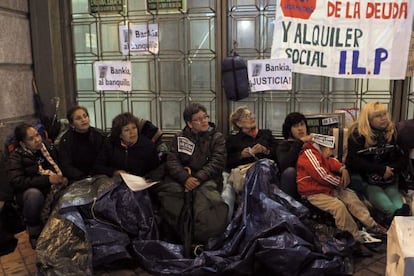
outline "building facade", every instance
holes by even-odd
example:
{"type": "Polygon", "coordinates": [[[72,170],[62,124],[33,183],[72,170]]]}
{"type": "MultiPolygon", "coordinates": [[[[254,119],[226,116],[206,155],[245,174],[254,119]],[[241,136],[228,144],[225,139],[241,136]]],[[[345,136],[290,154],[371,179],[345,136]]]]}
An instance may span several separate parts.
{"type": "Polygon", "coordinates": [[[257,114],[258,127],[271,129],[277,137],[281,135],[281,126],[285,116],[294,110],[307,114],[330,113],[342,108],[360,109],[365,102],[377,100],[388,105],[394,121],[413,117],[414,113],[412,77],[397,81],[360,79],[339,79],[299,74],[294,74],[292,90],[253,93],[247,98],[236,102],[227,100],[222,88],[221,61],[235,51],[246,60],[270,58],[276,4],[276,0],[208,0],[204,1],[188,0],[175,1],[135,0],[42,0],[16,1],[8,0],[0,14],[0,20],[18,22],[24,27],[19,29],[23,42],[13,42],[13,31],[2,24],[4,31],[12,39],[2,42],[3,64],[0,73],[0,78],[10,80],[9,75],[21,76],[25,81],[14,80],[16,84],[24,87],[3,87],[2,94],[9,102],[3,103],[9,110],[2,115],[5,124],[9,120],[15,120],[34,113],[31,103],[33,78],[43,101],[45,113],[50,116],[57,112],[58,117],[64,117],[67,108],[77,102],[89,109],[93,125],[108,131],[113,117],[122,112],[131,111],[136,115],[150,120],[168,134],[174,133],[183,127],[182,112],[185,106],[192,101],[200,102],[206,106],[213,122],[225,133],[229,131],[228,114],[240,105],[246,105],[257,114]],[[114,91],[98,90],[96,86],[93,65],[96,61],[131,61],[132,75],[132,91],[114,91]],[[120,40],[121,26],[157,24],[159,44],[157,52],[131,53],[124,54],[120,40]],[[24,44],[25,48],[11,46],[24,44]],[[14,52],[11,56],[4,49],[14,52]],[[14,104],[23,99],[27,102],[14,104]],[[9,64],[16,64],[9,70],[9,64]],[[20,71],[14,75],[13,70],[20,71]]]}

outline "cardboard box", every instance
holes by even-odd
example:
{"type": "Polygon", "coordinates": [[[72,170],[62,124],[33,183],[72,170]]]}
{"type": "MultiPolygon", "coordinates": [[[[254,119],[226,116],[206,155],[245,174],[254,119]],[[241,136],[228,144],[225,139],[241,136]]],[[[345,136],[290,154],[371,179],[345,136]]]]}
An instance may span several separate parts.
{"type": "Polygon", "coordinates": [[[393,221],[388,231],[387,244],[387,254],[386,275],[391,276],[396,276],[405,275],[403,276],[414,275],[414,216],[406,217],[396,216],[393,221]]]}
{"type": "Polygon", "coordinates": [[[333,135],[335,138],[335,147],[333,155],[336,158],[343,163],[345,163],[347,151],[348,149],[348,129],[346,128],[333,128],[333,135]]]}

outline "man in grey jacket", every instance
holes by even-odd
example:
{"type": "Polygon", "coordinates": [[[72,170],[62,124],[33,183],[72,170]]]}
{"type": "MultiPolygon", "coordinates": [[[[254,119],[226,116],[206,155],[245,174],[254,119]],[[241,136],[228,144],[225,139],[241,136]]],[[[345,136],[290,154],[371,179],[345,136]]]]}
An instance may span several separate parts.
{"type": "Polygon", "coordinates": [[[163,220],[175,233],[182,242],[189,242],[188,234],[190,234],[191,243],[205,244],[209,238],[219,235],[225,230],[227,219],[227,206],[222,199],[220,194],[222,189],[222,173],[224,169],[227,156],[224,136],[219,132],[215,130],[214,124],[210,123],[205,106],[196,103],[192,103],[184,110],[183,115],[186,125],[184,129],[175,135],[171,144],[171,149],[167,156],[167,178],[155,188],[157,193],[163,220]]]}

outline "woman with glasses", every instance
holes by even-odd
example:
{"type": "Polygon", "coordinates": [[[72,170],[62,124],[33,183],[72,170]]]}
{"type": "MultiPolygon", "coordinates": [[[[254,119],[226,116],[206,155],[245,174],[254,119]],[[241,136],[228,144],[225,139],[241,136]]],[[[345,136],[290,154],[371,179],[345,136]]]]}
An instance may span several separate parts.
{"type": "Polygon", "coordinates": [[[238,166],[250,163],[263,158],[271,158],[271,150],[276,141],[270,130],[264,129],[258,129],[256,125],[255,115],[245,106],[242,106],[232,113],[229,119],[232,126],[236,131],[236,133],[230,135],[227,139],[226,143],[228,155],[227,162],[227,169],[230,170],[238,166]]]}
{"type": "Polygon", "coordinates": [[[183,130],[176,134],[171,143],[171,149],[167,156],[166,166],[167,170],[167,175],[163,182],[153,187],[157,193],[164,224],[162,230],[168,240],[180,240],[186,244],[190,243],[203,244],[207,242],[209,238],[219,235],[224,231],[227,224],[227,207],[220,195],[223,187],[223,180],[222,173],[224,169],[226,160],[226,153],[225,140],[223,134],[217,131],[213,123],[209,122],[209,117],[205,107],[197,103],[192,103],[183,111],[183,117],[186,125],[183,130]],[[186,225],[193,229],[185,233],[183,229],[186,225]],[[186,216],[190,221],[184,219],[186,216]]]}
{"type": "Polygon", "coordinates": [[[8,173],[9,181],[15,192],[17,203],[22,206],[24,220],[27,227],[30,240],[32,247],[35,247],[36,240],[40,234],[43,228],[43,223],[41,217],[42,209],[44,208],[46,197],[54,185],[66,185],[68,180],[63,176],[62,172],[57,163],[57,154],[53,147],[43,141],[41,136],[35,128],[29,124],[23,123],[15,128],[14,134],[16,142],[16,148],[11,154],[8,160],[8,173]]]}
{"type": "Polygon", "coordinates": [[[79,106],[74,106],[67,111],[67,118],[71,128],[64,134],[59,144],[59,159],[64,175],[66,175],[70,181],[81,180],[79,179],[94,175],[93,168],[97,156],[104,142],[104,135],[102,131],[91,126],[88,111],[85,107],[79,106]]]}

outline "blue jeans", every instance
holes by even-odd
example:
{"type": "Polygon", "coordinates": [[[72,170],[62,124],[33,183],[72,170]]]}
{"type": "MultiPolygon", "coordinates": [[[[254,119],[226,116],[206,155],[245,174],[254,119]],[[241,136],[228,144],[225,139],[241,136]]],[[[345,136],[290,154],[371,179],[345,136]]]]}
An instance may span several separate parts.
{"type": "Polygon", "coordinates": [[[387,218],[391,218],[396,210],[402,207],[403,204],[401,195],[398,188],[398,184],[396,183],[383,187],[376,185],[372,185],[363,180],[359,174],[351,174],[351,182],[349,187],[358,193],[366,197],[371,204],[372,204],[374,208],[385,214],[387,218]]]}
{"type": "Polygon", "coordinates": [[[374,207],[382,212],[389,218],[391,218],[396,210],[402,207],[403,204],[402,197],[399,191],[397,184],[392,184],[384,188],[374,185],[367,185],[367,197],[368,199],[374,207]]]}
{"type": "Polygon", "coordinates": [[[41,212],[45,202],[45,197],[43,193],[39,189],[35,188],[30,188],[23,192],[22,196],[23,214],[24,220],[27,226],[30,237],[38,237],[42,230],[43,226],[41,220],[41,212]]]}

